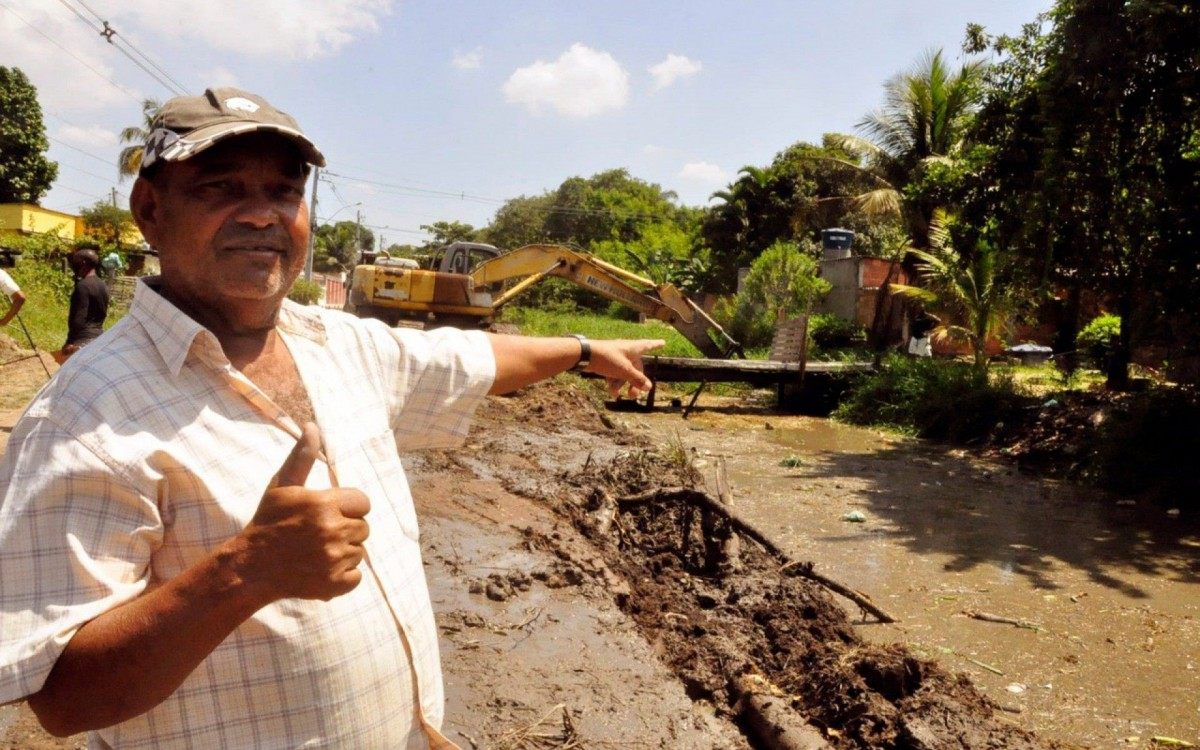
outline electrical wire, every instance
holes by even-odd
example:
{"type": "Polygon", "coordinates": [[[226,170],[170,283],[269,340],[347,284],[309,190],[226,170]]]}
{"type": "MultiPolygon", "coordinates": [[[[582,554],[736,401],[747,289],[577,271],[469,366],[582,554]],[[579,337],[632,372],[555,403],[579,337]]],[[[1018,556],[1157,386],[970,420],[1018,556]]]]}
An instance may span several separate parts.
{"type": "MultiPolygon", "coordinates": [[[[371,185],[378,188],[383,188],[401,192],[395,192],[391,194],[404,195],[412,193],[437,197],[442,197],[492,205],[506,205],[508,200],[471,195],[464,192],[455,192],[422,188],[394,183],[390,183],[332,172],[325,170],[322,175],[371,185]]],[[[662,219],[662,215],[620,212],[609,209],[599,209],[553,206],[535,207],[534,210],[549,214],[561,214],[581,216],[604,216],[619,220],[653,221],[662,219]]]]}
{"type": "Polygon", "coordinates": [[[116,35],[116,31],[105,22],[103,27],[97,26],[66,0],[58,0],[58,2],[72,12],[82,22],[98,34],[103,37],[117,50],[144,72],[173,94],[179,95],[186,92],[182,87],[178,88],[173,84],[169,83],[127,51],[124,47],[115,43],[113,39],[116,35]]]}
{"type": "Polygon", "coordinates": [[[131,90],[114,81],[68,49],[18,13],[6,3],[0,1],[0,7],[3,7],[26,26],[40,35],[56,47],[75,60],[100,78],[140,103],[142,99],[131,90]]]}
{"type": "Polygon", "coordinates": [[[99,32],[110,42],[114,44],[113,39],[117,39],[150,65],[178,89],[177,93],[185,93],[187,88],[176,79],[159,64],[143,52],[126,37],[118,33],[116,29],[111,26],[107,20],[102,17],[83,0],[74,0],[86,10],[99,22],[103,25],[103,31],[99,32]]]}
{"type": "Polygon", "coordinates": [[[47,139],[61,146],[75,151],[96,160],[111,166],[112,162],[108,159],[104,158],[73,145],[51,135],[47,134],[47,139]]]}
{"type": "MultiPolygon", "coordinates": [[[[104,176],[65,162],[59,162],[60,165],[89,176],[104,181],[109,184],[109,188],[116,189],[111,177],[104,176]]],[[[128,198],[129,195],[119,190],[117,192],[124,197],[128,198]]]]}

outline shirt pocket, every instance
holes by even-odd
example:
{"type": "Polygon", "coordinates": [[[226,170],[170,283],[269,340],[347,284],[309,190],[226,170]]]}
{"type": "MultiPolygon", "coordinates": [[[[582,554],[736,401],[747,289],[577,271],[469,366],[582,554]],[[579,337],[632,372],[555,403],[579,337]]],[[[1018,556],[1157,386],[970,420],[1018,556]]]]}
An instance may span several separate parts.
{"type": "Polygon", "coordinates": [[[339,483],[345,487],[356,488],[365,493],[371,502],[371,510],[367,517],[372,533],[372,540],[376,538],[388,545],[396,530],[413,542],[419,541],[419,527],[406,475],[397,452],[395,437],[391,431],[383,431],[363,439],[355,450],[351,451],[351,465],[340,472],[339,483]]]}

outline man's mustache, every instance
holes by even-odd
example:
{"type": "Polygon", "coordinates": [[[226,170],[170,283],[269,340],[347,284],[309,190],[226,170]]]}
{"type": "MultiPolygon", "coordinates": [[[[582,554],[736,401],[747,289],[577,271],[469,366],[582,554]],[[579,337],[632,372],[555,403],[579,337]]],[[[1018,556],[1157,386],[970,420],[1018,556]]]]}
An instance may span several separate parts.
{"type": "Polygon", "coordinates": [[[240,232],[220,239],[218,246],[223,249],[231,249],[252,247],[269,249],[284,253],[292,251],[295,247],[290,236],[285,232],[275,229],[269,229],[260,231],[240,232]]]}

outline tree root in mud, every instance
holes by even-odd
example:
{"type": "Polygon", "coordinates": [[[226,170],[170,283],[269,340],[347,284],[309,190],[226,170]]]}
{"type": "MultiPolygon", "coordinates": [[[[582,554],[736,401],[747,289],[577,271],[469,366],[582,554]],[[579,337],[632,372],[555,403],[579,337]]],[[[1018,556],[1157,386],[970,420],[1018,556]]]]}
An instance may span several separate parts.
{"type": "Polygon", "coordinates": [[[701,480],[689,463],[643,451],[564,476],[563,509],[597,545],[612,571],[628,585],[617,600],[659,650],[664,663],[675,671],[694,700],[706,701],[741,724],[758,748],[926,750],[973,748],[1029,750],[1059,747],[998,718],[991,703],[964,677],[951,675],[936,664],[916,658],[902,646],[872,646],[861,642],[845,613],[808,574],[812,568],[787,561],[765,535],[723,502],[696,488],[701,480]],[[721,537],[724,529],[756,541],[733,556],[721,537]]]}
{"type": "Polygon", "coordinates": [[[706,511],[724,517],[742,533],[759,544],[782,563],[781,572],[797,575],[807,578],[850,600],[882,623],[893,623],[897,620],[873,603],[868,596],[815,571],[813,562],[793,561],[760,530],[718,500],[699,490],[680,487],[663,487],[632,495],[616,498],[618,505],[629,506],[651,502],[676,501],[698,506],[706,511]]]}

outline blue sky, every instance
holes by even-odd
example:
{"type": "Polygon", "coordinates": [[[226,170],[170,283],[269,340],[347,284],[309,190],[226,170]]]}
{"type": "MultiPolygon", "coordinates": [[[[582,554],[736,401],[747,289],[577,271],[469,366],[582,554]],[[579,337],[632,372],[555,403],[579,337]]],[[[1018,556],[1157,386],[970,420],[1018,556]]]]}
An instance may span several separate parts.
{"type": "Polygon", "coordinates": [[[116,132],[140,119],[139,98],[169,96],[169,91],[119,53],[64,6],[109,20],[121,35],[193,93],[211,84],[235,84],[261,94],[296,117],[328,156],[331,184],[320,185],[318,217],[352,218],[357,210],[390,242],[420,242],[419,226],[443,218],[486,224],[502,200],[555,188],[564,178],[618,167],[677,192],[682,203],[701,206],[745,164],[762,165],[795,140],[817,141],[827,131],[848,131],[882,100],[882,83],[912,65],[927,49],[942,47],[956,58],[967,22],[983,23],[991,32],[1014,32],[1050,6],[1050,0],[819,2],[419,2],[412,0],[209,0],[202,4],[163,0],[0,0],[0,65],[22,67],[38,87],[61,176],[43,205],[72,212],[117,188],[122,202],[130,184],[115,181],[116,132]]]}

